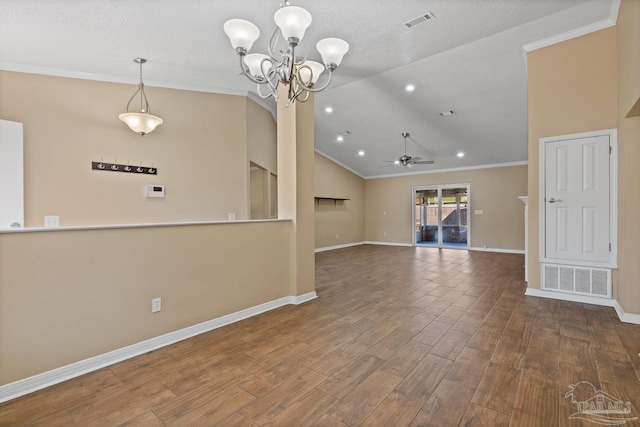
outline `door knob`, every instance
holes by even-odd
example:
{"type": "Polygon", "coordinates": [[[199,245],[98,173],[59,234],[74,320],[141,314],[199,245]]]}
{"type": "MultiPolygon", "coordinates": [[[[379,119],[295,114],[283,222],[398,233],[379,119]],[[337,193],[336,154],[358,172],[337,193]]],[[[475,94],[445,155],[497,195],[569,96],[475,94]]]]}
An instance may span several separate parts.
{"type": "Polygon", "coordinates": [[[560,199],[556,199],[552,197],[553,198],[551,198],[547,201],[550,203],[562,202],[561,201],[560,199]]]}

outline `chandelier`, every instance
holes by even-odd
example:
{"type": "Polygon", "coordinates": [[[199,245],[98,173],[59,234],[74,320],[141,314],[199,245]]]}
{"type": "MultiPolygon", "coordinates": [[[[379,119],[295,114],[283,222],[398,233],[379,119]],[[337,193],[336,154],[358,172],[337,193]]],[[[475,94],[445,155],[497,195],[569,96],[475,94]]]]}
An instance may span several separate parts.
{"type": "Polygon", "coordinates": [[[130,129],[142,136],[153,131],[158,126],[162,124],[163,120],[159,117],[150,114],[150,107],[144,90],[144,86],[142,74],[142,64],[147,63],[146,59],[138,57],[132,60],[140,66],[140,80],[137,91],[132,96],[127,104],[126,112],[119,115],[119,119],[128,125],[130,129]],[[138,93],[140,96],[140,112],[129,112],[129,108],[131,103],[138,93]]]}
{"type": "Polygon", "coordinates": [[[232,19],[225,22],[224,30],[240,59],[241,70],[251,81],[257,84],[258,95],[263,98],[273,97],[278,100],[277,88],[279,84],[289,85],[287,105],[296,101],[305,102],[311,93],[321,91],[327,88],[331,82],[333,73],[340,64],[344,55],[349,50],[349,45],[346,41],[336,38],[326,38],[319,41],[316,46],[324,64],[308,59],[306,49],[302,43],[305,32],[312,22],[312,18],[309,12],[301,7],[291,6],[287,0],[284,5],[274,13],[276,27],[268,45],[268,55],[248,52],[260,34],[258,27],[249,21],[238,19],[232,19]],[[282,49],[282,40],[286,45],[286,49],[282,49]]]}

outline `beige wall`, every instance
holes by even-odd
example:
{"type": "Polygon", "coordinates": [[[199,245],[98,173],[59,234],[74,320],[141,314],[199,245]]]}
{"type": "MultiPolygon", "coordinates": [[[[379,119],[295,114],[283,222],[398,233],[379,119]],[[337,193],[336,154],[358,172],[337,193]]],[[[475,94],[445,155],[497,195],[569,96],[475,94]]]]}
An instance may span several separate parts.
{"type": "Polygon", "coordinates": [[[248,156],[249,160],[277,175],[277,123],[270,112],[250,99],[246,97],[247,125],[247,136],[248,156]]]}
{"type": "Polygon", "coordinates": [[[610,28],[533,51],[528,53],[528,110],[529,148],[528,152],[529,166],[528,180],[529,192],[529,278],[528,287],[540,288],[539,236],[539,138],[613,128],[617,128],[617,74],[616,29],[610,28]]]}
{"type": "Polygon", "coordinates": [[[322,248],[353,243],[363,242],[365,225],[364,214],[364,194],[365,180],[316,152],[315,157],[315,189],[314,196],[325,197],[345,198],[350,200],[335,203],[330,200],[320,200],[315,203],[315,248],[322,248]]]}
{"type": "Polygon", "coordinates": [[[402,176],[389,178],[369,179],[365,181],[365,240],[408,244],[412,243],[412,186],[421,186],[443,184],[470,184],[470,205],[471,247],[516,250],[524,250],[524,205],[517,197],[527,194],[527,165],[515,166],[402,176]],[[474,210],[483,210],[483,215],[473,215],[474,210]]]}
{"type": "Polygon", "coordinates": [[[25,224],[29,227],[42,226],[44,215],[59,215],[61,225],[143,223],[206,220],[226,220],[230,212],[236,213],[238,219],[246,219],[248,215],[247,108],[254,109],[245,97],[146,87],[152,111],[164,119],[164,124],[143,138],[131,131],[118,118],[136,87],[131,85],[0,71],[0,118],[24,123],[25,224]],[[91,170],[91,161],[106,161],[158,167],[158,176],[145,176],[91,170]],[[165,199],[148,199],[143,196],[145,184],[165,184],[165,199]]]}
{"type": "Polygon", "coordinates": [[[626,312],[640,314],[640,264],[637,257],[640,252],[640,224],[638,220],[640,209],[640,169],[637,165],[640,161],[640,116],[625,118],[633,105],[640,100],[640,2],[635,0],[622,0],[617,23],[618,79],[618,121],[619,207],[618,268],[617,300],[626,312]]]}
{"type": "Polygon", "coordinates": [[[221,316],[290,295],[289,269],[290,221],[277,222],[237,223],[140,228],[9,233],[0,234],[0,359],[0,385],[21,379],[221,316]],[[151,314],[151,299],[162,297],[162,312],[151,314]]]}
{"type": "Polygon", "coordinates": [[[250,186],[249,191],[251,219],[272,218],[277,218],[276,200],[277,194],[276,185],[272,185],[271,175],[277,175],[277,123],[270,112],[247,97],[247,139],[248,161],[262,168],[261,173],[250,171],[250,186]]]}

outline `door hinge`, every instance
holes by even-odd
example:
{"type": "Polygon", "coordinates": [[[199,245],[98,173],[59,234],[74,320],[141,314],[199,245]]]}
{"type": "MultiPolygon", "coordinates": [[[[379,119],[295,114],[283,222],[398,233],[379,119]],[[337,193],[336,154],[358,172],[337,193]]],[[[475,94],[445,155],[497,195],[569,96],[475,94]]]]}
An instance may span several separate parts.
{"type": "Polygon", "coordinates": [[[611,243],[609,243],[609,252],[611,252],[612,248],[611,243]]]}
{"type": "Polygon", "coordinates": [[[612,152],[612,148],[613,147],[609,146],[609,153],[611,156],[612,152]]]}

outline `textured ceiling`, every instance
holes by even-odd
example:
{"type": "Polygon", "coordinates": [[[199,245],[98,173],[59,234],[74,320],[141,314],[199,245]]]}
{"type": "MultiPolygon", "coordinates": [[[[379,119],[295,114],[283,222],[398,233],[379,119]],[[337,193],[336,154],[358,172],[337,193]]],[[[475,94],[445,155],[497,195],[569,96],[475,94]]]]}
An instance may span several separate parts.
{"type": "MultiPolygon", "coordinates": [[[[616,0],[410,0],[384,1],[292,0],[291,4],[307,8],[314,20],[303,41],[312,59],[320,59],[314,47],[318,39],[335,36],[347,40],[351,47],[336,73],[331,88],[316,96],[316,149],[363,176],[371,176],[527,161],[526,119],[526,66],[523,45],[610,19],[616,0]],[[435,160],[435,165],[416,165],[410,171],[400,166],[382,167],[402,154],[404,130],[413,135],[407,146],[408,154],[435,160]],[[427,12],[437,17],[409,29],[402,23],[427,12]],[[339,144],[335,136],[347,130],[351,133],[339,144]],[[438,112],[453,109],[457,114],[442,118],[438,112]],[[417,88],[410,94],[403,90],[409,82],[417,88]],[[324,112],[325,106],[334,107],[331,115],[324,112]],[[455,157],[458,150],[466,153],[464,158],[455,157]]],[[[254,22],[263,32],[251,51],[263,51],[274,27],[272,17],[280,2],[260,0],[225,1],[217,0],[0,0],[0,69],[136,83],[138,66],[131,61],[139,55],[150,60],[144,67],[145,84],[243,95],[256,88],[238,72],[238,60],[221,27],[228,18],[243,18],[254,22]]],[[[155,112],[161,116],[162,106],[152,104],[155,112]]]]}

